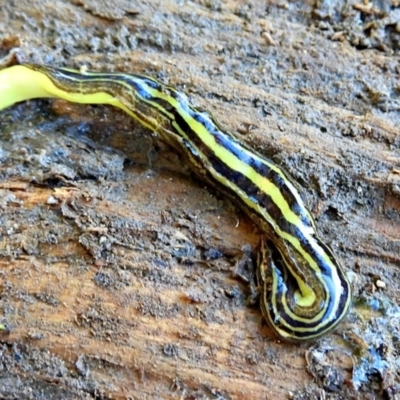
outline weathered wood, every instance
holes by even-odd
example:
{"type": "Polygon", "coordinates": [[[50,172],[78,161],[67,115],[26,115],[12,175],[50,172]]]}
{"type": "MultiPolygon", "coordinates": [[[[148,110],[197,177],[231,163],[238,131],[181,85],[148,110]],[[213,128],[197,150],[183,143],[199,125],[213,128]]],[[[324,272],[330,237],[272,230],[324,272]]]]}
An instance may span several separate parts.
{"type": "MultiPolygon", "coordinates": [[[[400,292],[399,267],[399,110],[398,89],[399,59],[385,42],[385,51],[355,49],[352,25],[334,23],[334,12],[298,3],[249,1],[199,2],[150,1],[134,2],[116,1],[112,8],[97,1],[74,1],[0,2],[0,27],[4,56],[18,46],[17,59],[64,65],[148,73],[188,92],[197,105],[213,113],[224,127],[239,132],[248,143],[283,165],[303,188],[322,235],[353,274],[357,304],[337,332],[317,344],[294,345],[278,341],[263,322],[258,307],[250,304],[252,272],[248,270],[245,244],[255,247],[260,232],[245,216],[191,175],[176,153],[118,110],[105,107],[71,105],[61,101],[40,100],[18,105],[0,114],[0,265],[2,342],[1,396],[21,398],[139,398],[188,399],[365,398],[394,397],[399,377],[396,368],[400,292]],[[372,370],[381,381],[379,389],[373,386],[372,370]],[[379,362],[387,363],[380,378],[379,362]]],[[[367,10],[349,7],[349,15],[365,17],[367,10]]],[[[384,19],[371,7],[368,18],[384,19]]]]}

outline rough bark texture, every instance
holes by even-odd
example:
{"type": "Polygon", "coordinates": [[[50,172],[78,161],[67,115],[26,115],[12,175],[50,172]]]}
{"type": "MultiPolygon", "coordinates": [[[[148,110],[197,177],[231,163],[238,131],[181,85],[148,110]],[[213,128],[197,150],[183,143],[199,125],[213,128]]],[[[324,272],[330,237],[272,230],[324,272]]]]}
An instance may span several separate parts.
{"type": "Polygon", "coordinates": [[[176,153],[120,111],[108,107],[71,105],[61,101],[38,100],[17,105],[0,113],[0,307],[1,311],[0,398],[73,399],[155,399],[362,399],[399,398],[400,316],[400,152],[399,47],[400,5],[398,0],[367,2],[155,0],[151,1],[46,0],[13,2],[0,0],[1,55],[5,66],[17,60],[102,70],[147,73],[187,92],[197,105],[213,113],[223,126],[242,135],[244,141],[285,167],[302,188],[322,236],[334,249],[354,281],[355,302],[351,314],[336,332],[316,343],[297,345],[278,341],[262,320],[259,308],[248,303],[253,272],[245,265],[248,245],[255,247],[259,233],[243,214],[192,176],[176,153]]]}

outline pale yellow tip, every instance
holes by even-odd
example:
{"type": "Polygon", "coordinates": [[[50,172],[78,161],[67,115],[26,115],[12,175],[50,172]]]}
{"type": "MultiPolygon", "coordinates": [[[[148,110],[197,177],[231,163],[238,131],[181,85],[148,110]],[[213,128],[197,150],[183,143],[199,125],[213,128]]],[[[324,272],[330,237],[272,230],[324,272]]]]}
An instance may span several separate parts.
{"type": "Polygon", "coordinates": [[[47,78],[43,75],[27,67],[19,65],[0,70],[0,110],[18,102],[34,98],[53,97],[45,88],[43,80],[47,78]]]}

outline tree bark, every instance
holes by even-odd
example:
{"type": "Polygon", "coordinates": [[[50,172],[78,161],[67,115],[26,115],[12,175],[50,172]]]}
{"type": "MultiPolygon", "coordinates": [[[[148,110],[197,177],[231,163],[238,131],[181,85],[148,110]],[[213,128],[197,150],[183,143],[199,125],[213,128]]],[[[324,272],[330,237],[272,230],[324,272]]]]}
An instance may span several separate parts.
{"type": "Polygon", "coordinates": [[[395,365],[399,354],[400,245],[399,54],[394,18],[400,7],[338,2],[333,5],[279,1],[117,1],[112,4],[89,0],[0,2],[0,24],[3,65],[25,61],[109,71],[148,73],[187,93],[195,104],[213,114],[224,128],[238,133],[245,142],[283,166],[298,183],[315,219],[322,238],[332,247],[353,280],[355,302],[349,317],[334,333],[316,343],[298,345],[279,341],[262,319],[260,308],[249,303],[254,275],[247,262],[249,248],[255,248],[260,232],[247,217],[190,173],[177,153],[120,111],[104,106],[73,105],[59,100],[37,100],[17,105],[0,113],[0,190],[1,352],[0,393],[4,398],[231,399],[396,398],[400,378],[395,365]]]}

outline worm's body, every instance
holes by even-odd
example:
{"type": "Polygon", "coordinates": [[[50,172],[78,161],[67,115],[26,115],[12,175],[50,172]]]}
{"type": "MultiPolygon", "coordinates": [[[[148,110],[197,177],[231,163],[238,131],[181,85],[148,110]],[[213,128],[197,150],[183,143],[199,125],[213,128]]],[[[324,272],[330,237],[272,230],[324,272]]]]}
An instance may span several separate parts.
{"type": "Polygon", "coordinates": [[[225,194],[245,211],[265,233],[260,248],[257,264],[263,314],[278,335],[285,339],[298,341],[316,338],[330,331],[341,321],[348,311],[351,301],[351,289],[344,272],[329,247],[324,244],[318,236],[313,218],[303,202],[294,184],[281,168],[240,141],[238,137],[222,129],[210,115],[193,107],[184,94],[148,76],[119,73],[81,73],[75,70],[61,69],[37,65],[22,65],[0,70],[0,110],[18,101],[41,97],[58,97],[72,102],[110,104],[123,110],[146,127],[159,133],[162,138],[186,156],[193,170],[215,188],[225,194]]]}

